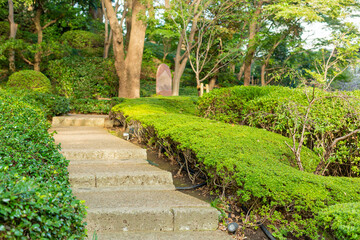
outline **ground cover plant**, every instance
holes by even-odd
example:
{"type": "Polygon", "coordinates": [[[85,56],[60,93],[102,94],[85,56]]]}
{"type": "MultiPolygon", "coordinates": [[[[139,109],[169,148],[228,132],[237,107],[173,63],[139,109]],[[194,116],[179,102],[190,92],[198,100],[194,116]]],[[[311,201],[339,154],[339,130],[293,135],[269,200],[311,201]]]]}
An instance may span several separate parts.
{"type": "Polygon", "coordinates": [[[79,113],[86,114],[90,113],[101,114],[109,114],[109,111],[110,113],[112,107],[122,102],[124,100],[121,98],[114,97],[110,99],[70,99],[70,111],[74,113],[79,113]]]}
{"type": "MultiPolygon", "coordinates": [[[[302,127],[305,127],[304,144],[322,157],[327,154],[328,166],[323,170],[325,175],[342,176],[359,176],[360,172],[360,168],[359,135],[354,134],[338,142],[334,147],[330,149],[331,143],[350,133],[359,128],[360,104],[359,98],[360,92],[356,91],[352,92],[328,92],[317,89],[314,93],[318,99],[312,106],[309,113],[308,121],[304,124],[304,118],[308,105],[307,94],[312,95],[312,89],[292,89],[284,87],[269,86],[265,87],[243,87],[240,86],[236,87],[215,90],[201,98],[198,102],[199,114],[201,116],[226,122],[262,128],[278,133],[288,137],[294,137],[298,143],[301,136],[302,127]]],[[[287,143],[292,144],[292,140],[287,143]]]]}
{"type": "Polygon", "coordinates": [[[259,215],[264,217],[278,239],[285,239],[289,237],[302,237],[306,236],[312,239],[318,238],[323,228],[322,222],[315,221],[315,216],[325,208],[334,204],[360,201],[360,179],[339,177],[327,177],[311,174],[319,160],[313,152],[305,148],[302,152],[305,163],[305,172],[298,171],[291,159],[292,152],[284,143],[288,139],[278,134],[272,133],[262,129],[224,123],[195,116],[196,112],[195,98],[148,98],[127,100],[112,109],[113,113],[125,124],[130,125],[135,128],[135,132],[142,140],[150,145],[156,145],[165,150],[167,155],[177,159],[182,159],[186,162],[184,169],[190,164],[206,175],[210,184],[218,189],[219,194],[228,194],[236,197],[239,204],[243,204],[256,210],[259,215]]]}
{"type": "Polygon", "coordinates": [[[8,93],[0,90],[0,207],[0,239],[80,239],[86,237],[84,221],[85,209],[84,205],[74,197],[70,188],[67,169],[68,161],[58,152],[59,146],[55,144],[54,140],[47,131],[50,125],[44,117],[41,109],[31,106],[8,93]]]}

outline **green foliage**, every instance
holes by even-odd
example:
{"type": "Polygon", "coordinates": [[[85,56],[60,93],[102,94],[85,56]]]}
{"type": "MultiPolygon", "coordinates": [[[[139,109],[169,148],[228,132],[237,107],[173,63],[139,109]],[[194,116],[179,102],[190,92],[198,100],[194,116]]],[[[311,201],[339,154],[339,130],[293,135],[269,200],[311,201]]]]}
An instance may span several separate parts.
{"type": "Polygon", "coordinates": [[[70,110],[69,101],[67,98],[55,95],[50,93],[46,93],[36,92],[28,90],[24,90],[10,89],[8,87],[7,92],[12,96],[18,98],[18,100],[27,103],[36,108],[40,109],[45,118],[50,119],[54,116],[62,115],[68,113],[70,110]]]}
{"type": "Polygon", "coordinates": [[[85,207],[80,201],[75,199],[70,188],[67,167],[69,162],[58,152],[59,147],[47,131],[50,126],[40,112],[29,105],[16,99],[7,93],[0,92],[0,180],[0,239],[81,239],[85,237],[85,225],[83,221],[85,216],[85,207]]]}
{"type": "Polygon", "coordinates": [[[7,83],[7,87],[10,87],[20,89],[27,89],[35,91],[44,93],[49,92],[51,92],[51,85],[50,81],[45,75],[40,72],[32,70],[21,70],[23,71],[16,72],[11,75],[10,75],[9,79],[7,83]]]}
{"type": "Polygon", "coordinates": [[[75,56],[67,57],[62,59],[49,62],[49,67],[46,73],[54,84],[56,92],[61,95],[66,97],[79,99],[84,98],[96,98],[100,97],[105,98],[113,97],[117,96],[118,84],[118,79],[115,70],[113,60],[109,59],[97,58],[99,57],[86,58],[75,56]]]}
{"type": "MultiPolygon", "coordinates": [[[[207,173],[210,183],[214,183],[222,189],[226,189],[231,195],[237,194],[240,203],[249,203],[263,216],[267,216],[269,221],[281,225],[276,230],[284,235],[291,232],[297,237],[308,236],[312,239],[317,239],[317,223],[313,219],[313,215],[325,207],[333,204],[360,201],[360,179],[318,176],[308,172],[302,172],[293,167],[292,154],[285,142],[290,140],[280,135],[261,129],[237,125],[232,125],[207,119],[196,117],[195,103],[193,99],[183,97],[163,98],[145,98],[128,100],[114,107],[112,111],[126,117],[128,122],[140,122],[147,136],[156,139],[151,142],[158,142],[162,141],[173,145],[172,149],[177,155],[179,152],[192,151],[197,166],[207,173]]],[[[312,172],[318,161],[314,153],[305,148],[302,152],[302,158],[306,163],[305,170],[312,172]]]]}
{"type": "Polygon", "coordinates": [[[0,42],[1,42],[6,39],[9,38],[10,32],[10,27],[9,22],[4,21],[0,21],[0,42]]]}
{"type": "MultiPolygon", "coordinates": [[[[141,84],[140,93],[141,97],[149,97],[156,94],[156,81],[152,80],[141,80],[141,84]]],[[[195,86],[181,86],[179,90],[179,95],[184,96],[198,96],[198,92],[195,86]]]]}
{"type": "Polygon", "coordinates": [[[102,35],[93,33],[88,31],[80,30],[71,30],[73,31],[68,31],[64,33],[61,37],[61,42],[69,44],[72,48],[79,50],[79,55],[86,57],[101,57],[103,53],[103,48],[104,40],[102,35]]]}
{"type": "MultiPolygon", "coordinates": [[[[237,87],[215,90],[208,94],[206,94],[199,100],[198,104],[200,117],[202,116],[226,122],[244,124],[250,126],[266,129],[290,137],[290,129],[295,127],[300,135],[302,120],[298,117],[305,114],[307,106],[306,94],[311,95],[310,89],[293,89],[282,87],[269,86],[267,87],[237,87]]],[[[349,92],[347,97],[343,92],[328,92],[317,90],[316,94],[319,99],[312,107],[309,117],[309,122],[305,134],[306,138],[305,145],[322,155],[325,149],[323,143],[331,143],[336,138],[343,136],[360,127],[359,121],[357,121],[360,108],[360,101],[359,103],[360,92],[349,92]]],[[[352,176],[358,176],[360,172],[360,154],[357,149],[360,144],[359,134],[338,143],[330,160],[332,162],[329,168],[328,175],[352,176]]]]}
{"type": "Polygon", "coordinates": [[[110,99],[103,99],[99,100],[95,99],[71,99],[70,102],[71,106],[70,107],[71,112],[86,114],[89,113],[104,114],[108,114],[111,110],[111,108],[117,104],[121,103],[124,100],[121,98],[114,97],[110,99]]]}
{"type": "Polygon", "coordinates": [[[333,234],[337,239],[346,240],[356,240],[360,239],[360,202],[355,203],[339,204],[331,206],[322,210],[316,218],[320,223],[323,228],[333,234]]]}

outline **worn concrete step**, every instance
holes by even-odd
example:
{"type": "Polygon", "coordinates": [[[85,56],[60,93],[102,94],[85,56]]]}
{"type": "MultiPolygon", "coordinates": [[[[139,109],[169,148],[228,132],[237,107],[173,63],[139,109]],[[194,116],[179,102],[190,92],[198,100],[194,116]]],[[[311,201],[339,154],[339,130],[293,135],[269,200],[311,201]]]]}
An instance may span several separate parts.
{"type": "Polygon", "coordinates": [[[107,233],[99,233],[99,234],[91,232],[88,233],[89,235],[88,239],[91,240],[96,235],[99,240],[231,240],[235,239],[228,234],[224,232],[218,231],[192,231],[170,232],[148,232],[144,231],[140,232],[129,232],[107,233]]]}
{"type": "Polygon", "coordinates": [[[126,165],[118,164],[73,164],[68,167],[70,175],[70,183],[73,188],[86,187],[123,187],[124,189],[128,189],[133,186],[135,187],[140,186],[145,190],[147,185],[153,190],[157,189],[168,190],[174,190],[172,176],[170,172],[164,171],[149,164],[124,164],[126,165]]]}
{"type": "Polygon", "coordinates": [[[69,164],[69,166],[76,165],[81,165],[96,164],[100,165],[103,164],[115,164],[113,165],[120,164],[125,165],[142,164],[147,165],[150,163],[146,160],[142,159],[130,159],[112,160],[105,159],[91,160],[85,160],[79,159],[81,160],[71,160],[69,164]]]}
{"type": "Polygon", "coordinates": [[[78,199],[85,200],[85,205],[88,206],[88,214],[86,220],[88,224],[87,228],[89,232],[95,231],[99,233],[104,232],[141,231],[182,231],[205,230],[213,230],[217,229],[219,212],[207,203],[193,197],[174,191],[103,191],[99,189],[96,191],[91,190],[87,191],[77,191],[74,188],[74,192],[78,199]]]}
{"type": "Polygon", "coordinates": [[[53,117],[52,124],[53,127],[78,126],[85,126],[100,127],[104,128],[105,127],[112,127],[114,124],[112,120],[110,120],[108,115],[90,115],[74,114],[70,114],[66,116],[61,116],[53,117]]]}
{"type": "Polygon", "coordinates": [[[97,127],[52,127],[50,132],[56,131],[55,143],[61,143],[62,148],[61,153],[69,160],[127,160],[132,159],[143,160],[147,160],[146,150],[139,147],[131,143],[110,134],[104,129],[97,127]]]}

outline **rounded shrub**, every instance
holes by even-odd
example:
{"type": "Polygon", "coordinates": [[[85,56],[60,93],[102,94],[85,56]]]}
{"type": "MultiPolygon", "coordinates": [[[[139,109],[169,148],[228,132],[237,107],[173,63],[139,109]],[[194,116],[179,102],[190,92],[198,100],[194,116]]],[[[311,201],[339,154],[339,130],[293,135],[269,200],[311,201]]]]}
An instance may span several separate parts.
{"type": "Polygon", "coordinates": [[[9,79],[7,83],[7,87],[11,87],[19,89],[28,89],[44,93],[51,92],[51,85],[50,81],[45,75],[40,72],[32,70],[23,70],[12,74],[9,78],[9,79]]]}
{"type": "Polygon", "coordinates": [[[79,50],[78,54],[84,56],[88,57],[91,56],[102,56],[103,48],[103,39],[102,35],[97,34],[90,32],[82,30],[71,30],[73,31],[68,31],[63,34],[61,38],[61,42],[69,44],[73,49],[79,50]]]}

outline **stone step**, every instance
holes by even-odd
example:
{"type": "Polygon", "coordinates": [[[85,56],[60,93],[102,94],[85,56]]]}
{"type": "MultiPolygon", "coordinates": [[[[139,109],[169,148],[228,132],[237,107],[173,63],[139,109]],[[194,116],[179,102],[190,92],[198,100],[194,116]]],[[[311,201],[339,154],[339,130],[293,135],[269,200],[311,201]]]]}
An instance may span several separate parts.
{"type": "Polygon", "coordinates": [[[71,186],[74,188],[87,187],[121,187],[125,189],[129,189],[135,186],[137,190],[139,185],[142,189],[146,189],[147,186],[153,190],[157,189],[166,190],[174,190],[174,187],[171,173],[152,166],[149,164],[97,164],[73,164],[68,167],[71,186]]]}
{"type": "Polygon", "coordinates": [[[109,120],[109,116],[107,115],[90,115],[74,114],[70,114],[66,116],[61,116],[53,117],[52,124],[53,127],[58,127],[63,126],[61,127],[70,126],[85,126],[100,127],[104,128],[108,127],[112,127],[114,124],[112,120],[109,120]]]}
{"type": "Polygon", "coordinates": [[[127,160],[132,159],[143,160],[147,160],[146,150],[139,147],[131,143],[110,134],[104,129],[96,127],[52,127],[49,132],[57,131],[55,142],[61,144],[61,153],[69,160],[127,160]]]}
{"type": "Polygon", "coordinates": [[[224,232],[218,231],[192,231],[170,232],[148,232],[144,231],[140,232],[128,232],[106,233],[101,233],[97,234],[98,233],[89,232],[89,240],[94,239],[92,238],[96,235],[99,240],[233,240],[232,236],[224,232]]]}
{"type": "Polygon", "coordinates": [[[219,212],[207,203],[193,197],[174,191],[106,191],[100,189],[85,191],[87,190],[78,191],[74,188],[74,194],[81,200],[85,200],[85,204],[88,208],[88,214],[86,220],[88,224],[87,227],[89,233],[95,231],[99,233],[106,232],[110,233],[115,232],[130,231],[134,232],[139,231],[199,231],[213,230],[217,229],[219,212]]]}

